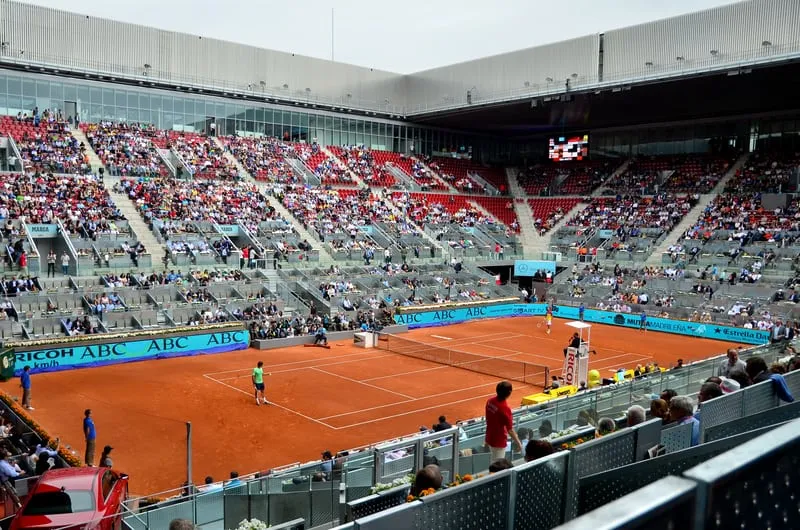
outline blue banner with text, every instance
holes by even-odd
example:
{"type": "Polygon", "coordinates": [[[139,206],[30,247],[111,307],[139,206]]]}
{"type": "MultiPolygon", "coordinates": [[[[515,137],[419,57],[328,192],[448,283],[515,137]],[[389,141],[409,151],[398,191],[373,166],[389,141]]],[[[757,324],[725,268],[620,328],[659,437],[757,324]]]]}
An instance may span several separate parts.
{"type": "Polygon", "coordinates": [[[556,265],[555,261],[531,260],[514,260],[514,276],[533,276],[538,272],[550,272],[555,275],[556,271],[556,265]]]}
{"type": "MultiPolygon", "coordinates": [[[[395,314],[395,324],[408,325],[410,329],[462,322],[476,319],[544,315],[547,304],[501,304],[492,306],[453,308],[413,313],[395,314]]],[[[648,316],[646,320],[646,326],[648,330],[682,335],[756,345],[769,343],[769,332],[714,324],[661,318],[648,316]]],[[[593,309],[584,309],[584,322],[610,325],[638,329],[640,325],[640,314],[610,312],[593,309]]],[[[579,320],[579,308],[570,306],[555,306],[553,311],[554,317],[572,320],[579,320]]]]}
{"type": "Polygon", "coordinates": [[[26,365],[31,367],[32,372],[47,372],[106,365],[107,364],[221,352],[243,349],[249,347],[250,337],[247,329],[214,333],[167,337],[156,337],[141,340],[111,343],[82,345],[77,344],[30,351],[16,351],[15,372],[18,376],[26,365]]]}

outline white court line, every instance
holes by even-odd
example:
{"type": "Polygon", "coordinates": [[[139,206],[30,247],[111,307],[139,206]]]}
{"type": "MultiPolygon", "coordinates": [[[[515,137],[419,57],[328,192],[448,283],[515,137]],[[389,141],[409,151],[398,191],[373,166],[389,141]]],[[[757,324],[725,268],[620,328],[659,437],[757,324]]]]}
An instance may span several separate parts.
{"type": "MultiPolygon", "coordinates": [[[[276,364],[267,366],[266,368],[286,366],[309,363],[314,362],[346,358],[357,356],[362,356],[368,359],[376,357],[367,352],[359,352],[355,353],[332,357],[314,358],[303,360],[276,364]]],[[[510,334],[513,337],[501,337],[504,338],[511,338],[518,335],[508,332],[497,332],[489,334],[472,337],[464,337],[450,340],[458,342],[463,341],[471,341],[466,343],[467,345],[476,338],[488,337],[498,335],[506,335],[510,334]]],[[[252,370],[252,367],[243,368],[224,371],[212,372],[204,375],[213,376],[223,374],[241,372],[248,372],[252,370]]],[[[414,339],[409,339],[420,344],[437,344],[436,342],[428,343],[414,339]]],[[[499,338],[495,340],[501,340],[499,338]]]]}
{"type": "Polygon", "coordinates": [[[452,338],[438,335],[433,335],[429,336],[432,338],[436,338],[448,341],[454,340],[452,338]]]}
{"type": "MultiPolygon", "coordinates": [[[[551,361],[558,361],[558,359],[552,357],[540,355],[528,352],[524,352],[496,346],[489,345],[485,345],[484,347],[491,348],[503,351],[513,352],[515,354],[523,354],[544,359],[551,361]]],[[[510,355],[505,356],[495,357],[500,358],[509,357],[510,355]]]]}
{"type": "MultiPolygon", "coordinates": [[[[459,342],[464,341],[468,343],[472,342],[476,339],[500,335],[514,335],[514,333],[506,331],[507,332],[497,332],[481,335],[451,339],[451,341],[459,342]]],[[[450,341],[427,342],[414,338],[409,337],[409,340],[425,344],[439,344],[450,343],[450,341]]],[[[498,337],[498,341],[499,340],[505,337],[498,337]]]]}
{"type": "MultiPolygon", "coordinates": [[[[406,375],[419,373],[431,371],[440,370],[446,368],[452,368],[452,366],[446,365],[442,365],[436,367],[417,370],[410,371],[401,373],[375,377],[361,380],[363,382],[368,381],[372,381],[391,378],[398,377],[406,375]]],[[[426,362],[433,362],[421,359],[421,361],[426,362]]],[[[404,356],[407,357],[411,356],[404,356]]]]}
{"type": "MultiPolygon", "coordinates": [[[[491,393],[451,402],[434,405],[435,406],[426,407],[392,415],[386,416],[372,420],[369,420],[352,424],[339,427],[335,427],[335,429],[340,430],[383,421],[394,418],[401,417],[433,409],[440,409],[446,406],[489,397],[494,396],[494,392],[491,393]]],[[[518,388],[526,388],[531,385],[525,385],[518,388]]]]}
{"type": "Polygon", "coordinates": [[[460,392],[473,389],[497,385],[496,381],[493,382],[461,388],[454,390],[433,394],[420,398],[411,399],[388,404],[365,408],[354,411],[328,416],[319,419],[323,420],[357,414],[362,412],[376,410],[402,404],[415,402],[460,392]]]}
{"type": "MultiPolygon", "coordinates": [[[[351,363],[363,362],[392,356],[396,354],[390,352],[382,355],[373,356],[366,358],[324,364],[312,366],[306,366],[274,371],[268,370],[269,374],[286,373],[305,370],[318,367],[333,366],[351,363]]],[[[224,378],[220,378],[219,381],[227,381],[240,379],[244,377],[247,377],[251,374],[248,373],[238,376],[224,378]]]]}
{"type": "MultiPolygon", "coordinates": [[[[319,361],[323,362],[329,360],[353,357],[354,356],[369,356],[370,354],[366,352],[359,352],[357,353],[348,354],[340,356],[310,359],[298,361],[282,363],[271,365],[267,368],[293,365],[319,361]]],[[[222,374],[232,373],[252,370],[252,365],[251,367],[231,370],[210,373],[202,375],[212,376],[222,374]]]]}
{"type": "Polygon", "coordinates": [[[367,383],[351,378],[330,372],[314,367],[310,367],[311,370],[314,370],[331,376],[336,377],[366,386],[389,393],[393,394],[412,400],[419,399],[408,395],[393,391],[374,385],[367,383]]]}
{"type": "MultiPolygon", "coordinates": [[[[270,400],[268,407],[276,407],[299,416],[303,418],[321,425],[330,429],[336,430],[340,429],[324,422],[301,413],[284,406],[278,404],[270,400]]],[[[252,398],[253,394],[234,386],[218,380],[207,375],[203,375],[208,379],[231,389],[244,394],[252,398]]]]}

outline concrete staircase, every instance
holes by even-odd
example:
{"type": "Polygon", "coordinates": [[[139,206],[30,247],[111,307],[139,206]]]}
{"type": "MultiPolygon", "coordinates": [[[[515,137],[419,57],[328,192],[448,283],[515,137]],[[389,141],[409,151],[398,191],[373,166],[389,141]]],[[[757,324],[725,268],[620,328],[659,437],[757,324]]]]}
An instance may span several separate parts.
{"type": "Polygon", "coordinates": [[[741,167],[743,167],[749,157],[748,153],[740,156],[734,163],[710,193],[701,195],[700,199],[697,204],[693,207],[665,238],[653,251],[646,261],[646,265],[654,266],[662,263],[662,254],[667,251],[669,247],[678,243],[682,237],[684,233],[692,227],[705,209],[709,206],[716,196],[724,190],[727,184],[733,177],[741,167]]]}
{"type": "Polygon", "coordinates": [[[74,127],[69,130],[75,138],[80,142],[84,144],[86,148],[86,152],[92,172],[95,175],[99,174],[99,169],[103,167],[104,173],[107,173],[107,169],[102,162],[92,147],[88,139],[82,130],[78,127],[74,127]]]}
{"type": "Polygon", "coordinates": [[[83,142],[86,148],[86,153],[94,174],[98,174],[101,167],[104,171],[103,184],[113,201],[125,217],[136,236],[138,241],[143,244],[152,257],[153,268],[156,269],[165,252],[165,247],[158,241],[137,210],[133,202],[124,194],[114,191],[115,186],[120,182],[120,177],[110,175],[108,171],[90,144],[83,131],[78,128],[71,129],[73,135],[79,142],[83,142]]]}
{"type": "Polygon", "coordinates": [[[529,205],[524,191],[519,184],[517,177],[519,170],[516,168],[506,168],[506,174],[509,185],[509,191],[513,199],[513,203],[520,229],[520,234],[519,234],[523,249],[523,256],[527,259],[537,259],[541,256],[543,239],[538,233],[534,224],[533,213],[529,205]]]}
{"type": "Polygon", "coordinates": [[[225,158],[235,166],[239,172],[240,176],[244,176],[249,177],[250,181],[257,183],[257,182],[252,176],[242,163],[228,150],[226,148],[222,141],[217,137],[212,137],[211,140],[223,151],[225,158]]]}
{"type": "Polygon", "coordinates": [[[592,194],[593,197],[601,196],[604,191],[608,188],[607,184],[611,183],[615,179],[626,171],[631,163],[633,159],[628,159],[616,169],[606,181],[603,185],[599,186],[592,194]]]}
{"type": "Polygon", "coordinates": [[[512,197],[517,198],[523,198],[527,197],[527,194],[520,184],[518,180],[519,170],[518,168],[506,168],[507,179],[509,186],[509,191],[512,197]]]}
{"type": "Polygon", "coordinates": [[[115,176],[106,176],[104,179],[104,184],[110,195],[113,200],[128,221],[131,228],[136,235],[138,240],[143,244],[152,257],[153,269],[158,269],[166,250],[165,246],[158,242],[155,236],[143,219],[132,201],[123,193],[115,191],[114,188],[120,181],[119,177],[115,176]]]}
{"type": "Polygon", "coordinates": [[[553,234],[565,226],[575,213],[580,211],[589,206],[589,202],[580,202],[572,209],[565,213],[564,217],[549,231],[541,238],[543,241],[542,245],[545,249],[545,251],[549,251],[553,234]]]}

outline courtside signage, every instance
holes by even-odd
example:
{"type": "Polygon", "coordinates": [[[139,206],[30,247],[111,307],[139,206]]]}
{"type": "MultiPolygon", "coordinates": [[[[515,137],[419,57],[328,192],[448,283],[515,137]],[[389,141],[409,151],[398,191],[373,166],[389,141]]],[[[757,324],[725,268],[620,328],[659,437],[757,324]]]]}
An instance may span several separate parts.
{"type": "Polygon", "coordinates": [[[554,276],[556,273],[556,265],[555,261],[529,260],[514,260],[514,276],[534,276],[538,271],[551,272],[554,276]]]}
{"type": "MultiPolygon", "coordinates": [[[[395,314],[395,323],[399,325],[407,325],[411,328],[426,327],[486,318],[496,318],[518,316],[539,316],[545,314],[546,304],[501,304],[492,306],[444,309],[412,313],[395,314]]],[[[660,332],[756,345],[769,343],[769,332],[721,325],[668,319],[648,316],[646,323],[647,329],[660,332]]],[[[589,322],[638,329],[640,325],[640,314],[620,313],[590,309],[584,311],[584,321],[589,322]]],[[[573,320],[579,320],[578,308],[570,306],[554,306],[553,313],[555,317],[573,320]]]]}
{"type": "Polygon", "coordinates": [[[237,330],[216,333],[169,337],[156,337],[146,340],[86,345],[76,345],[47,349],[16,352],[15,374],[19,376],[24,366],[29,365],[34,372],[46,372],[106,365],[115,363],[222,352],[248,348],[250,340],[249,330],[237,330]]]}

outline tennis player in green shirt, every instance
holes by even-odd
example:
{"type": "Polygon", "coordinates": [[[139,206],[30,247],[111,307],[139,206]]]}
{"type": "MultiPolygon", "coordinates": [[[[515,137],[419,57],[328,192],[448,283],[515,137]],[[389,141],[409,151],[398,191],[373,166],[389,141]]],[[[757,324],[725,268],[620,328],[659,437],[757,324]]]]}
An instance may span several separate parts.
{"type": "MultiPolygon", "coordinates": [[[[256,368],[253,369],[252,376],[252,381],[254,385],[257,405],[261,405],[262,400],[264,404],[268,404],[264,394],[265,387],[264,380],[263,361],[259,361],[256,368]]],[[[271,375],[269,372],[267,375],[271,375]]]]}

